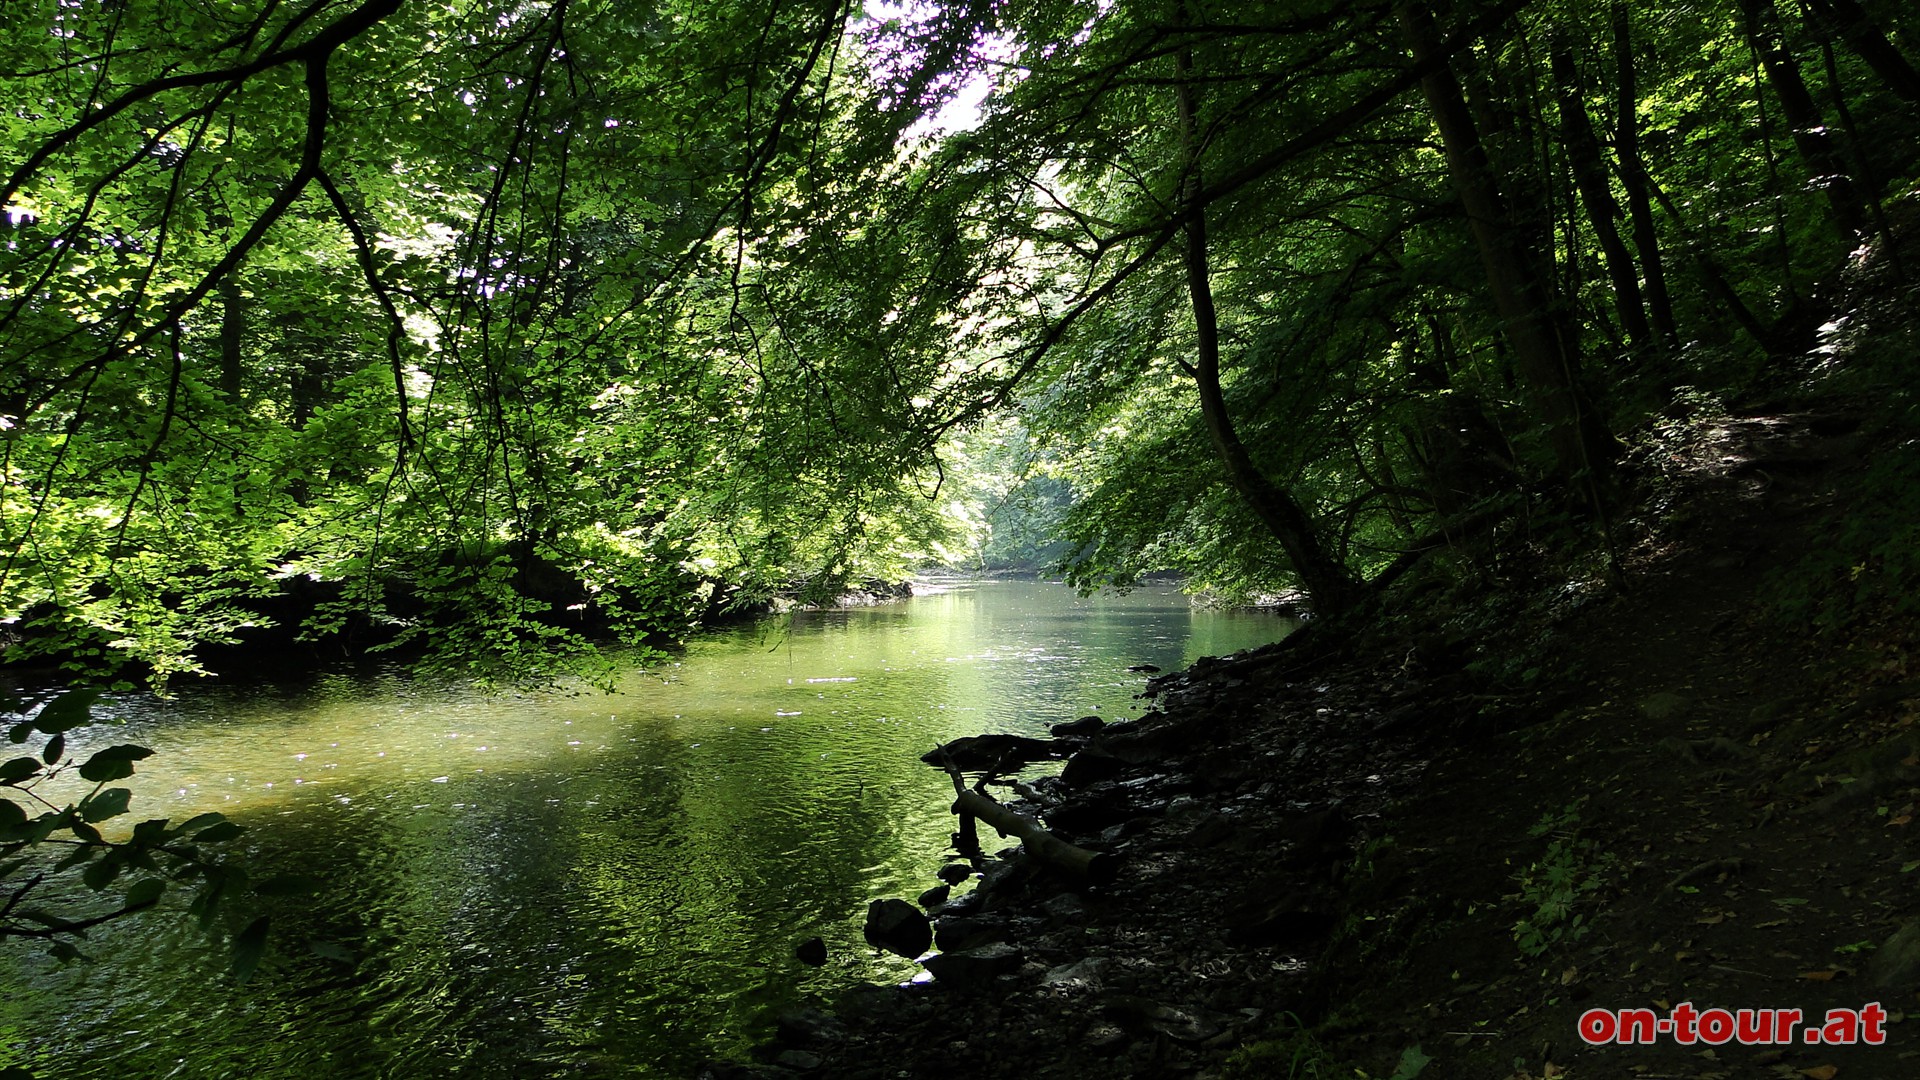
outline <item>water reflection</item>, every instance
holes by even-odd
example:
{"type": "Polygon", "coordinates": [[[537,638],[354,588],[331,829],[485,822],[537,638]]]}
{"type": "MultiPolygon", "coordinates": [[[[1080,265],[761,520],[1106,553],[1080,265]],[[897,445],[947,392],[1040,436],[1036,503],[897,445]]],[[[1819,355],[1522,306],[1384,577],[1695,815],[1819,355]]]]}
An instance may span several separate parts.
{"type": "Polygon", "coordinates": [[[224,958],[179,920],[157,918],[97,929],[86,948],[99,962],[61,971],[22,948],[0,955],[18,992],[0,998],[1,1064],[24,1063],[47,1077],[523,1077],[596,1070],[622,1075],[682,1075],[697,1057],[743,1044],[768,1006],[857,978],[909,976],[906,961],[874,958],[860,939],[859,914],[873,896],[914,895],[929,884],[950,826],[946,778],[916,760],[935,741],[986,730],[1032,733],[1092,710],[1118,717],[1137,711],[1138,662],[1167,668],[1279,637],[1286,624],[1251,614],[1196,612],[1169,589],[1085,600],[1060,587],[999,583],[951,587],[884,608],[806,613],[694,641],[673,666],[627,676],[618,695],[487,695],[386,674],[328,675],[297,686],[196,689],[169,703],[127,699],[110,705],[133,729],[93,734],[103,741],[141,740],[159,751],[136,779],[136,818],[220,810],[247,825],[256,869],[324,874],[323,894],[271,906],[283,955],[240,993],[223,978],[224,958]],[[791,959],[794,942],[823,935],[832,959],[817,972],[791,959]]]}

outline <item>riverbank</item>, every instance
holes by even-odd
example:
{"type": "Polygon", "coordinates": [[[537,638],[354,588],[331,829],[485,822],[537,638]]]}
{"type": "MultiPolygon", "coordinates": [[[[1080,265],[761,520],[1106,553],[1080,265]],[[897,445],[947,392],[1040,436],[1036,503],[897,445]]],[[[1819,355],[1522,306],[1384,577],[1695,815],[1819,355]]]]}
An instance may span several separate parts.
{"type": "MultiPolygon", "coordinates": [[[[1659,428],[1641,448],[1639,509],[1616,529],[1624,590],[1610,586],[1592,554],[1533,552],[1485,569],[1481,593],[1428,596],[1421,617],[1338,637],[1321,633],[1146,683],[1157,708],[1133,725],[1109,727],[1073,756],[1062,779],[1032,784],[1036,810],[1059,835],[1124,860],[1113,886],[1082,887],[1015,855],[990,860],[971,893],[932,907],[943,974],[929,986],[857,989],[815,1011],[789,1011],[761,1064],[715,1067],[713,1075],[1064,1077],[1084,1076],[1543,1077],[1888,1076],[1909,1074],[1920,1047],[1906,1018],[1920,984],[1913,819],[1920,796],[1916,632],[1907,596],[1920,462],[1900,395],[1873,397],[1837,378],[1783,406],[1758,403],[1733,415],[1705,410],[1659,428]],[[1877,1002],[1890,1014],[1885,1045],[1586,1045],[1577,1023],[1590,1008],[1666,1010],[1687,1001],[1701,1008],[1800,1008],[1808,1018],[1877,1002]]],[[[1911,356],[1912,331],[1902,322],[1874,343],[1911,356]]]]}

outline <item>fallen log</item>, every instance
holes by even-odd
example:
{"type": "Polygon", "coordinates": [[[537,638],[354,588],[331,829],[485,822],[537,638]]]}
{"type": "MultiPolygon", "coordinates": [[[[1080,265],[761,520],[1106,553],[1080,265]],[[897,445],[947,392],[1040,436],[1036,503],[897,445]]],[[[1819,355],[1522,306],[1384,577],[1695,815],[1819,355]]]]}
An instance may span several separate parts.
{"type": "Polygon", "coordinates": [[[1002,835],[1018,837],[1029,854],[1046,864],[1069,872],[1093,884],[1108,884],[1118,876],[1118,858],[1111,854],[1090,851],[1063,840],[1048,831],[1037,821],[1005,806],[980,791],[961,788],[951,809],[964,820],[970,817],[990,825],[1002,835]]]}

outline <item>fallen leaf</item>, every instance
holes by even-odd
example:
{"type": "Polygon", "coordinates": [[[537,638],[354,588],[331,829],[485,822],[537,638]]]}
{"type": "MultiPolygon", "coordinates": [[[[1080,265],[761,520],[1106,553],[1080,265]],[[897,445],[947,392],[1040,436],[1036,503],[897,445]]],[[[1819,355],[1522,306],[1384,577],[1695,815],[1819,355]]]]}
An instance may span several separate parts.
{"type": "Polygon", "coordinates": [[[1839,973],[1837,970],[1821,970],[1817,971],[1809,971],[1801,973],[1800,978],[1820,982],[1829,982],[1835,979],[1839,973]]]}
{"type": "Polygon", "coordinates": [[[1702,925],[1717,925],[1723,922],[1726,917],[1724,913],[1714,913],[1714,914],[1703,916],[1696,919],[1695,922],[1702,925]]]}
{"type": "Polygon", "coordinates": [[[1912,814],[1903,814],[1890,819],[1887,823],[1889,827],[1898,826],[1904,826],[1910,823],[1912,819],[1912,814]]]}
{"type": "Polygon", "coordinates": [[[1838,1074],[1838,1067],[1831,1065],[1823,1065],[1800,1071],[1802,1075],[1814,1080],[1832,1080],[1838,1074]]]}
{"type": "Polygon", "coordinates": [[[1768,921],[1756,924],[1755,929],[1763,929],[1774,928],[1787,925],[1790,920],[1783,918],[1768,921]]]}

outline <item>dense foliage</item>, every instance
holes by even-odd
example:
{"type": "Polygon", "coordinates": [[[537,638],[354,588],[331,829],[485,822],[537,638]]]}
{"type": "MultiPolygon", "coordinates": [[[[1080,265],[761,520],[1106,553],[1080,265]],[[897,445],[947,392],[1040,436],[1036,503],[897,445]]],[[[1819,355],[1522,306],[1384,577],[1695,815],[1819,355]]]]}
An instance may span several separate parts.
{"type": "Polygon", "coordinates": [[[1906,5],[1864,2],[1248,4],[1047,0],[912,7],[878,19],[844,3],[330,0],[207,5],[169,0],[25,0],[0,8],[0,198],[10,219],[0,270],[0,599],[16,656],[51,651],[83,667],[134,659],[160,676],[198,668],[202,647],[280,630],[364,648],[407,646],[510,675],[592,652],[592,635],[642,642],[726,607],[968,555],[1015,564],[1054,543],[1074,581],[1095,586],[1170,567],[1231,595],[1300,587],[1326,612],[1364,603],[1424,550],[1516,520],[1605,540],[1624,436],[1674,402],[1743,391],[1766,355],[1812,342],[1824,284],[1856,248],[1900,273],[1889,238],[1913,188],[1919,93],[1906,5]],[[952,102],[990,87],[977,117],[952,102]],[[1065,509],[1060,537],[1033,530],[1065,509]]]}

